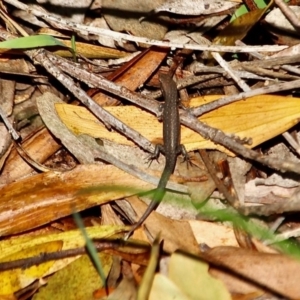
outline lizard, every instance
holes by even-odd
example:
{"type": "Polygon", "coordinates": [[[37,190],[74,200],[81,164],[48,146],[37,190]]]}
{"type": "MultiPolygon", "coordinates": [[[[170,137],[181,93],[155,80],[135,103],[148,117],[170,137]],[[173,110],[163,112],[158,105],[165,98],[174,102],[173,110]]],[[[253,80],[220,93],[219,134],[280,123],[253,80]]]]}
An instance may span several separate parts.
{"type": "Polygon", "coordinates": [[[186,160],[188,156],[185,146],[180,144],[180,120],[178,106],[179,103],[178,98],[178,93],[176,84],[172,78],[172,77],[167,74],[159,74],[159,80],[165,102],[163,108],[163,112],[162,116],[163,120],[163,145],[156,145],[154,153],[149,158],[152,159],[157,158],[160,152],[164,154],[166,159],[164,169],[152,199],[146,210],[139,220],[132,227],[128,234],[126,235],[127,237],[137,229],[159,205],[163,198],[166,191],[166,186],[170,177],[174,171],[176,165],[177,157],[181,152],[186,160]]]}

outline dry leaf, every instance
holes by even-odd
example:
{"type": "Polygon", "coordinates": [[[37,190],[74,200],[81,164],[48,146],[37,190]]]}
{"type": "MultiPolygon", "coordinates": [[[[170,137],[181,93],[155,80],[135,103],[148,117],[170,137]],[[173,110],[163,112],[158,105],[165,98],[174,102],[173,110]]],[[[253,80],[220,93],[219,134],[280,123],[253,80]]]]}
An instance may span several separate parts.
{"type": "Polygon", "coordinates": [[[102,0],[102,9],[103,15],[110,28],[115,31],[122,31],[129,32],[133,35],[155,39],[159,40],[163,38],[167,30],[166,24],[159,23],[154,20],[147,19],[142,22],[139,21],[139,18],[146,15],[150,11],[164,2],[164,0],[138,1],[140,0],[116,0],[112,1],[108,0],[102,0]],[[112,15],[112,11],[114,12],[112,15]]]}
{"type": "Polygon", "coordinates": [[[224,284],[220,280],[216,279],[210,275],[208,271],[209,267],[207,263],[199,259],[193,257],[189,255],[185,255],[182,253],[173,253],[170,260],[169,265],[169,277],[184,294],[188,296],[192,300],[205,300],[210,299],[227,300],[232,299],[224,284]]]}
{"type": "MultiPolygon", "coordinates": [[[[45,276],[47,272],[55,262],[53,261],[49,261],[38,265],[35,265],[31,267],[17,268],[5,271],[1,271],[0,282],[0,298],[5,295],[11,295],[15,292],[29,285],[36,280],[45,276]]],[[[11,262],[19,259],[23,259],[31,257],[40,255],[41,253],[56,252],[62,249],[62,242],[58,240],[33,246],[26,248],[20,247],[20,251],[0,258],[0,262],[11,262]]]]}
{"type": "Polygon", "coordinates": [[[151,291],[149,298],[149,300],[155,300],[159,299],[170,300],[190,300],[171,280],[164,276],[160,274],[156,274],[154,278],[154,279],[151,291]]]}
{"type": "MultiPolygon", "coordinates": [[[[126,52],[115,49],[100,46],[88,43],[76,42],[76,53],[81,55],[90,59],[114,59],[128,56],[128,53],[126,52]]],[[[54,52],[57,56],[58,55],[65,57],[68,57],[72,58],[73,56],[72,52],[67,50],[58,50],[54,52]]],[[[72,49],[72,45],[70,40],[66,40],[58,39],[60,41],[68,47],[72,49]]]]}
{"type": "Polygon", "coordinates": [[[158,7],[153,10],[157,13],[163,11],[169,12],[182,15],[207,15],[221,12],[232,8],[238,4],[232,1],[208,0],[171,0],[164,3],[164,4],[158,7]]]}
{"type": "MultiPolygon", "coordinates": [[[[199,253],[199,248],[192,231],[188,221],[180,220],[173,220],[162,215],[154,211],[146,220],[145,223],[149,231],[154,238],[159,234],[164,241],[163,246],[165,251],[172,252],[178,249],[183,249],[192,253],[199,253]]],[[[135,209],[138,218],[143,214],[147,207],[147,205],[142,201],[135,197],[131,197],[131,198],[127,200],[131,202],[130,203],[135,209]]]]}
{"type": "Polygon", "coordinates": [[[233,228],[223,225],[211,222],[202,221],[190,220],[189,223],[193,231],[193,233],[196,239],[198,244],[202,244],[203,243],[207,245],[212,248],[218,246],[238,246],[235,236],[233,228]]]}
{"type": "Polygon", "coordinates": [[[250,29],[256,24],[269,8],[269,5],[261,9],[258,9],[254,10],[242,15],[237,18],[232,22],[223,30],[221,32],[213,41],[213,44],[231,45],[235,45],[236,40],[242,40],[247,34],[250,29]]]}
{"type": "MultiPolygon", "coordinates": [[[[299,36],[299,32],[284,15],[281,10],[280,8],[273,8],[271,12],[267,15],[265,19],[266,23],[267,23],[275,28],[287,33],[298,34],[299,36]]],[[[289,6],[289,7],[293,12],[294,13],[296,18],[299,18],[300,14],[300,7],[298,6],[289,6]]]]}
{"type": "MultiPolygon", "coordinates": [[[[66,250],[84,247],[86,242],[80,230],[72,230],[66,232],[33,236],[22,236],[0,242],[0,261],[5,262],[15,260],[21,258],[26,258],[40,255],[40,253],[55,252],[59,250],[66,250]]],[[[49,275],[63,268],[78,257],[69,257],[63,259],[47,262],[30,268],[18,269],[14,269],[9,271],[1,272],[0,281],[0,295],[8,295],[27,286],[36,279],[49,275]]],[[[110,225],[104,226],[99,226],[87,227],[86,229],[88,236],[92,239],[103,239],[108,238],[121,232],[124,230],[124,226],[118,226],[110,225]]]]}
{"type": "MultiPolygon", "coordinates": [[[[94,292],[103,287],[103,283],[92,262],[88,255],[84,255],[70,264],[63,269],[55,273],[48,281],[47,286],[40,288],[39,292],[34,297],[35,300],[52,299],[54,294],[56,299],[69,299],[67,300],[77,299],[94,300],[94,292]]],[[[106,277],[111,268],[112,262],[112,256],[102,252],[97,255],[101,263],[103,272],[106,277]]]]}
{"type": "Polygon", "coordinates": [[[300,263],[298,260],[290,258],[284,255],[280,254],[261,253],[244,249],[232,247],[215,247],[203,253],[203,257],[207,257],[210,261],[214,261],[217,266],[224,266],[230,270],[233,270],[234,273],[222,271],[223,274],[228,274],[232,277],[233,276],[240,281],[242,287],[238,292],[236,282],[235,283],[235,292],[246,293],[252,292],[253,290],[246,289],[244,283],[251,283],[253,289],[253,283],[258,283],[257,290],[260,291],[262,287],[266,287],[272,291],[274,291],[285,297],[293,299],[300,299],[300,288],[297,276],[294,275],[300,273],[300,263]]]}
{"type": "MultiPolygon", "coordinates": [[[[30,157],[33,157],[37,161],[42,163],[51,155],[58,150],[61,146],[46,129],[42,129],[31,138],[25,141],[23,144],[24,149],[29,153],[30,157]],[[43,149],[43,151],[40,150],[43,149]]],[[[33,171],[32,167],[19,155],[16,149],[12,149],[1,172],[0,182],[0,186],[6,185],[20,178],[22,178],[29,174],[33,171]]]]}
{"type": "MultiPolygon", "coordinates": [[[[144,84],[157,68],[165,58],[167,56],[168,50],[155,47],[152,47],[141,53],[141,57],[135,58],[129,61],[126,65],[112,73],[109,77],[109,79],[112,79],[115,83],[125,87],[130,90],[135,91],[139,87],[144,84]]],[[[100,91],[91,97],[100,105],[103,106],[109,106],[107,105],[115,106],[121,103],[116,99],[116,97],[108,95],[107,93],[103,93],[100,91]]]]}
{"type": "Polygon", "coordinates": [[[63,173],[57,172],[50,172],[39,174],[17,182],[9,184],[0,189],[1,198],[0,207],[0,236],[21,232],[40,226],[49,222],[71,214],[73,207],[80,211],[99,204],[133,194],[144,189],[149,189],[150,185],[130,175],[111,165],[102,166],[98,165],[79,165],[75,169],[63,173]]]}

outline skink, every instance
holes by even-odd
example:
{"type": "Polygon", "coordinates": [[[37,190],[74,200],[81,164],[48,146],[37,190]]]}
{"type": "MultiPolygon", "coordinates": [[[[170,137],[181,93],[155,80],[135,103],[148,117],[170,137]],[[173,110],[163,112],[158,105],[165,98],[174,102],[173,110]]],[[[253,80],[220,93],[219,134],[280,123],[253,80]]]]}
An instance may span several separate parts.
{"type": "Polygon", "coordinates": [[[154,210],[158,207],[164,196],[167,183],[171,175],[174,171],[176,164],[177,157],[181,152],[187,159],[187,153],[184,146],[180,144],[180,121],[178,107],[178,93],[176,84],[170,76],[166,74],[160,74],[159,78],[165,102],[163,110],[163,145],[157,145],[154,153],[151,157],[152,159],[158,157],[160,151],[164,154],[166,159],[165,166],[156,190],[155,191],[151,202],[142,216],[135,225],[134,224],[127,236],[128,236],[142,224],[152,212],[154,210]]]}

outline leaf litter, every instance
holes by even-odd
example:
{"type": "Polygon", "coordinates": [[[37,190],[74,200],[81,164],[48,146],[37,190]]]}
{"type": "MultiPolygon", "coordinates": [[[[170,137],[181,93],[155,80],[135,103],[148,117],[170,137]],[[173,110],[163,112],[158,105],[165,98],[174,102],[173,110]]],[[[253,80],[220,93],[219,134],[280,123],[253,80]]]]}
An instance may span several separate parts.
{"type": "Polygon", "coordinates": [[[5,0],[1,6],[1,17],[10,31],[1,30],[0,34],[6,49],[1,51],[0,72],[15,74],[17,65],[18,75],[1,78],[1,85],[11,87],[0,106],[2,141],[1,147],[0,210],[1,257],[0,262],[0,296],[6,299],[83,299],[267,299],[300,299],[296,276],[299,268],[298,223],[299,189],[299,71],[298,38],[290,35],[290,27],[277,29],[272,15],[279,10],[287,10],[280,17],[290,18],[289,10],[276,1],[241,4],[237,1],[183,1],[149,2],[143,6],[115,0],[114,7],[104,1],[102,7],[81,1],[82,12],[67,17],[55,15],[46,9],[57,6],[56,1],[49,1],[49,7],[30,7],[15,0],[5,0]],[[155,98],[161,100],[157,73],[168,73],[175,76],[181,100],[189,109],[181,110],[181,141],[189,152],[191,165],[182,164],[180,158],[167,186],[168,190],[162,204],[128,240],[124,241],[124,235],[143,213],[161,174],[165,159],[162,155],[149,166],[146,160],[156,144],[162,143],[162,122],[158,117],[162,108],[155,98]],[[73,211],[80,211],[88,235],[94,242],[107,284],[101,281],[85,248],[85,241],[72,218],[73,211]],[[41,35],[32,34],[29,28],[34,23],[40,28],[41,35]],[[33,21],[24,26],[18,20],[33,20],[34,16],[47,23],[33,21]],[[93,27],[106,22],[105,29],[93,27]],[[13,143],[5,128],[16,139],[13,143]],[[219,63],[222,71],[214,69],[219,63]],[[87,17],[94,19],[90,26],[87,17]],[[268,21],[273,27],[266,27],[268,21]]]}

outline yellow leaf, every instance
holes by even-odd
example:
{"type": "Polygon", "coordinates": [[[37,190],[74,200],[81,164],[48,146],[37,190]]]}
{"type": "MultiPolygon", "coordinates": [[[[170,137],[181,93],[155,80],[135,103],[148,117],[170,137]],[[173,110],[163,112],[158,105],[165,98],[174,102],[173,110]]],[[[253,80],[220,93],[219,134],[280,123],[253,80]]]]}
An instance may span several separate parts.
{"type": "Polygon", "coordinates": [[[256,24],[269,8],[270,4],[269,5],[262,9],[258,9],[254,10],[242,15],[236,19],[232,22],[226,27],[220,33],[213,41],[213,44],[228,45],[234,45],[236,40],[242,40],[247,34],[250,29],[256,24]]]}
{"type": "MultiPolygon", "coordinates": [[[[8,257],[22,251],[26,249],[35,248],[43,244],[55,242],[63,242],[62,250],[72,249],[84,246],[86,242],[80,230],[71,230],[66,232],[37,236],[38,237],[27,236],[23,237],[23,236],[8,240],[4,240],[0,242],[0,261],[6,261],[8,257]]],[[[87,233],[91,239],[95,238],[100,239],[107,238],[124,231],[129,228],[119,225],[98,225],[100,226],[87,227],[86,229],[87,233]]]]}
{"type": "Polygon", "coordinates": [[[208,264],[201,260],[178,252],[172,254],[169,264],[169,277],[184,294],[188,296],[188,299],[195,300],[218,299],[223,300],[227,300],[232,299],[230,295],[224,284],[219,280],[211,276],[208,271],[208,264]]]}
{"type": "MultiPolygon", "coordinates": [[[[296,98],[273,95],[260,95],[241,101],[230,104],[205,114],[198,119],[212,127],[217,128],[223,131],[227,134],[233,134],[241,138],[252,138],[252,144],[246,147],[254,147],[284,132],[296,124],[300,116],[300,99],[296,98]]],[[[106,139],[119,143],[133,146],[133,142],[117,132],[109,132],[86,108],[65,104],[56,104],[56,109],[59,116],[68,128],[76,134],[88,134],[96,138],[106,139]]],[[[152,114],[134,106],[120,106],[116,107],[106,107],[107,110],[123,122],[143,135],[153,143],[162,143],[162,123],[152,114]]],[[[223,147],[201,137],[199,134],[188,128],[181,126],[181,141],[185,146],[188,151],[199,149],[218,149],[222,151],[226,151],[223,147]]],[[[195,98],[191,100],[191,106],[198,106],[215,100],[223,96],[216,95],[195,98]]]]}
{"type": "MultiPolygon", "coordinates": [[[[22,236],[0,242],[0,262],[12,261],[18,259],[41,255],[41,253],[54,252],[61,250],[73,249],[85,246],[86,242],[80,230],[71,230],[66,232],[37,236],[22,236]]],[[[64,267],[77,258],[75,257],[71,257],[60,260],[52,261],[48,262],[28,268],[22,269],[16,269],[0,272],[0,300],[2,295],[9,295],[27,286],[37,279],[51,274],[64,267]]],[[[106,225],[87,227],[86,229],[87,233],[91,239],[96,238],[100,239],[110,237],[116,234],[124,231],[124,226],[106,225]]]]}
{"type": "MultiPolygon", "coordinates": [[[[120,58],[124,57],[128,55],[128,53],[119,50],[106,47],[104,47],[87,43],[77,42],[76,40],[76,52],[79,54],[91,59],[113,59],[120,58]]],[[[72,57],[72,53],[69,51],[62,49],[63,50],[58,50],[54,52],[57,55],[59,55],[63,57],[72,57]]],[[[70,48],[71,48],[71,40],[67,40],[57,39],[66,46],[70,48]]]]}
{"type": "MultiPolygon", "coordinates": [[[[124,57],[128,56],[127,52],[111,48],[96,45],[89,43],[84,43],[76,41],[76,53],[84,56],[91,59],[95,58],[102,59],[112,59],[124,57]]],[[[58,31],[54,30],[50,28],[41,28],[38,30],[38,34],[47,35],[53,36],[67,47],[72,48],[71,37],[67,35],[65,35],[58,31]]],[[[65,57],[73,57],[73,55],[69,50],[60,49],[53,52],[57,55],[65,57]]],[[[51,48],[50,51],[54,51],[51,48]]]]}
{"type": "Polygon", "coordinates": [[[166,300],[190,300],[172,281],[163,275],[161,274],[156,274],[154,278],[154,280],[153,284],[149,298],[149,300],[163,299],[166,300]]]}
{"type": "MultiPolygon", "coordinates": [[[[10,295],[19,290],[31,284],[35,280],[44,276],[54,263],[54,261],[49,261],[41,264],[26,268],[26,266],[23,268],[19,268],[0,272],[0,296],[5,295],[10,295]]],[[[62,241],[53,241],[51,242],[45,243],[27,248],[8,256],[1,258],[0,262],[8,262],[16,260],[21,259],[37,256],[42,253],[55,252],[62,249],[62,241]]]]}
{"type": "MultiPolygon", "coordinates": [[[[41,288],[34,299],[53,299],[53,295],[60,295],[55,297],[57,299],[93,299],[93,293],[98,289],[103,288],[103,283],[88,255],[84,255],[74,261],[63,269],[55,273],[49,280],[47,285],[41,288]]],[[[113,260],[111,255],[102,252],[98,254],[105,276],[107,276],[111,268],[113,260]]]]}

